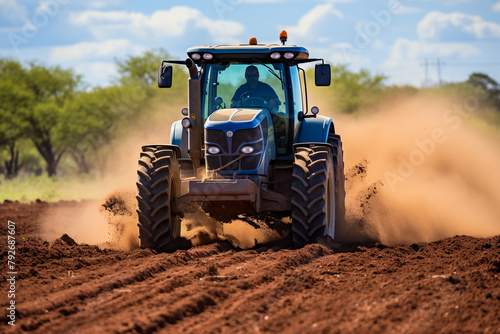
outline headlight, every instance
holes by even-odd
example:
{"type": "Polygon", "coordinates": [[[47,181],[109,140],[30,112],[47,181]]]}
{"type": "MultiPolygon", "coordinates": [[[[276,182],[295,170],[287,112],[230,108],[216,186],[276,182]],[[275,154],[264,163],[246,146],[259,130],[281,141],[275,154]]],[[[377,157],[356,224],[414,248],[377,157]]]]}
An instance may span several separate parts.
{"type": "Polygon", "coordinates": [[[294,58],[294,54],[292,52],[288,52],[284,54],[284,58],[286,59],[290,59],[294,58]]]}
{"type": "Polygon", "coordinates": [[[213,55],[210,53],[205,53],[204,55],[203,53],[203,58],[206,60],[211,60],[213,59],[213,55]]]}
{"type": "Polygon", "coordinates": [[[191,127],[191,123],[189,118],[185,117],[187,118],[183,118],[181,122],[181,123],[184,128],[188,128],[191,127]]]}
{"type": "Polygon", "coordinates": [[[194,60],[199,60],[201,58],[200,54],[196,53],[195,53],[191,55],[191,58],[194,60]]]}
{"type": "Polygon", "coordinates": [[[242,146],[241,152],[245,154],[250,154],[254,152],[254,148],[250,146],[244,146],[243,148],[242,146]]]}
{"type": "Polygon", "coordinates": [[[207,149],[207,150],[209,154],[216,154],[220,153],[220,149],[219,148],[215,146],[212,146],[207,149]]]}

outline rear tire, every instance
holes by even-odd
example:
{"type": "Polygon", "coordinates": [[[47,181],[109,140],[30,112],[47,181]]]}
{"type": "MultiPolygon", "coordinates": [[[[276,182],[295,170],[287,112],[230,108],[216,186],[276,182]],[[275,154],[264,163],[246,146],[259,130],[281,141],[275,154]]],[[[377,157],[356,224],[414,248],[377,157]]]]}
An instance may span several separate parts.
{"type": "Polygon", "coordinates": [[[148,146],[143,148],[143,151],[139,160],[137,190],[139,229],[140,248],[150,248],[160,252],[166,251],[170,250],[169,246],[174,240],[180,236],[180,218],[177,214],[172,214],[172,203],[180,194],[180,171],[176,152],[165,147],[159,146],[148,146]]]}
{"type": "Polygon", "coordinates": [[[322,145],[307,147],[297,147],[295,154],[295,159],[293,167],[292,190],[292,233],[294,246],[299,248],[316,241],[326,235],[333,237],[335,230],[335,188],[334,157],[330,148],[322,145]]]}

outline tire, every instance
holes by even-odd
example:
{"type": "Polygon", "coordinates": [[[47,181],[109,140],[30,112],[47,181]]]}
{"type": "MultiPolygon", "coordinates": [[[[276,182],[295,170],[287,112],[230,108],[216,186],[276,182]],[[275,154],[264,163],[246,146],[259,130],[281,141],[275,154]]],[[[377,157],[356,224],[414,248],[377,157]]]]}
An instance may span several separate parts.
{"type": "Polygon", "coordinates": [[[335,237],[336,241],[340,241],[340,239],[345,229],[345,216],[346,212],[345,205],[345,199],[346,195],[345,188],[345,179],[344,166],[342,142],[340,136],[335,134],[329,133],[328,141],[332,146],[334,150],[333,154],[334,156],[335,189],[335,237]]]}
{"type": "Polygon", "coordinates": [[[174,240],[180,236],[180,218],[177,214],[172,214],[172,203],[180,194],[180,171],[176,152],[170,149],[160,146],[144,147],[139,160],[137,190],[139,235],[141,248],[150,248],[160,252],[172,250],[168,247],[174,240]]]}
{"type": "Polygon", "coordinates": [[[297,147],[295,154],[295,158],[293,167],[292,188],[292,233],[294,246],[298,248],[317,241],[322,237],[326,235],[334,237],[335,229],[335,187],[334,158],[333,153],[329,147],[320,145],[308,147],[297,147]]]}

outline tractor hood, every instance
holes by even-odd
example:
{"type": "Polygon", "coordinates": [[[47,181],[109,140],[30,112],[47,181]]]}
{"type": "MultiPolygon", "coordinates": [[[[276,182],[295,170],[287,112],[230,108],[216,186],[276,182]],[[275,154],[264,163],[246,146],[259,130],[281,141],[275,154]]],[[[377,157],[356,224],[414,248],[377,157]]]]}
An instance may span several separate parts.
{"type": "Polygon", "coordinates": [[[221,109],[214,112],[209,116],[205,123],[205,141],[207,164],[209,170],[215,170],[234,160],[243,154],[246,154],[241,160],[224,169],[221,173],[232,171],[237,171],[246,174],[262,173],[261,169],[262,163],[275,155],[274,135],[273,124],[269,111],[265,108],[251,108],[247,109],[233,108],[228,109],[221,109]],[[209,150],[212,146],[218,148],[209,150]],[[252,148],[248,152],[248,147],[252,148]]]}
{"type": "Polygon", "coordinates": [[[255,123],[254,127],[270,113],[264,109],[249,109],[233,108],[231,109],[221,109],[214,112],[210,115],[207,121],[206,126],[208,127],[220,125],[220,122],[234,122],[241,123],[239,122],[255,123]],[[210,125],[207,124],[210,123],[210,125]]]}

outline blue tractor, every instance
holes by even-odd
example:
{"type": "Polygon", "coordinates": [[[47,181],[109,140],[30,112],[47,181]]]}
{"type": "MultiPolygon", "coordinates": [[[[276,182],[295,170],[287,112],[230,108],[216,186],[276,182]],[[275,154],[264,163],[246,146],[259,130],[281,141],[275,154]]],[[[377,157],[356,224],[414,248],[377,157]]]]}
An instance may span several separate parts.
{"type": "Polygon", "coordinates": [[[188,90],[189,96],[188,107],[182,110],[184,118],[171,124],[171,144],[143,146],[139,162],[137,192],[140,246],[161,251],[171,250],[180,234],[180,219],[195,206],[222,220],[242,214],[284,216],[291,217],[291,230],[294,247],[300,247],[326,236],[336,239],[337,233],[345,218],[344,164],[341,137],[336,134],[333,119],[319,115],[317,107],[308,108],[306,77],[301,65],[312,62],[319,62],[315,66],[315,85],[330,86],[332,68],[321,59],[309,58],[308,50],[303,47],[286,45],[286,31],[280,33],[281,44],[258,44],[256,38],[251,38],[248,44],[193,47],[187,50],[188,59],[163,61],[159,69],[158,84],[159,88],[169,88],[172,84],[172,64],[184,65],[189,69],[188,90]]]}

